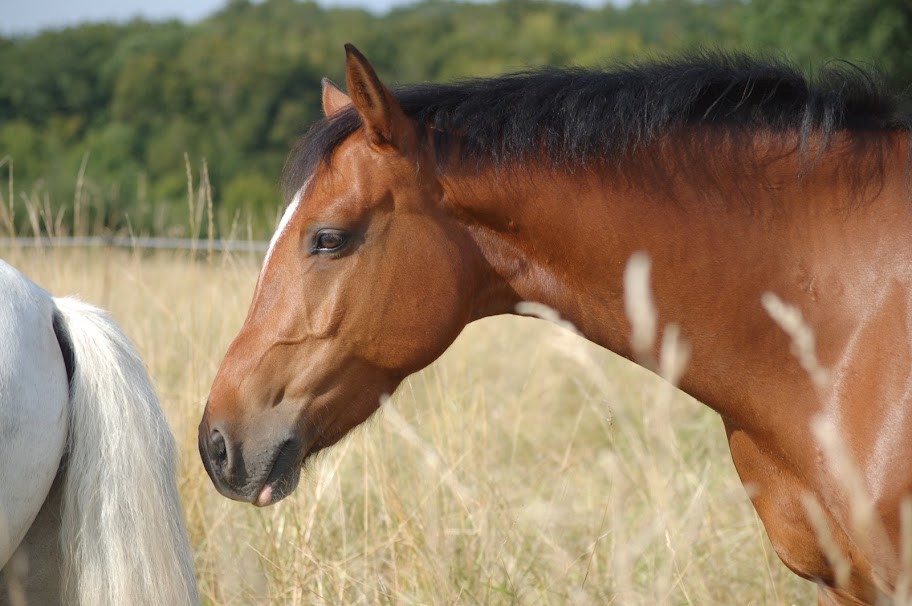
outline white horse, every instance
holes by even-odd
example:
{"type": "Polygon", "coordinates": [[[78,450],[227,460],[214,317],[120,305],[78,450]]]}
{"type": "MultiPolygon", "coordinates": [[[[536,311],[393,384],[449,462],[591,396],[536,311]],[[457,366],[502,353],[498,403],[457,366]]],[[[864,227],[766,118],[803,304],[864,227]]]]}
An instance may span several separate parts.
{"type": "Polygon", "coordinates": [[[54,604],[116,606],[136,605],[179,606],[199,603],[188,541],[176,484],[174,441],[149,378],[135,348],[104,312],[72,298],[54,298],[0,259],[0,604],[39,606],[54,604]]]}

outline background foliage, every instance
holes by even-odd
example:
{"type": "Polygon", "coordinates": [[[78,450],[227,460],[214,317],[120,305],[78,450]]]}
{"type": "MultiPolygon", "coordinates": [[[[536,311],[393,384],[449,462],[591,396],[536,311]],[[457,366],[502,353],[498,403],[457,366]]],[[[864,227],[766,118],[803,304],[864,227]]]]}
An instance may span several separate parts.
{"type": "MultiPolygon", "coordinates": [[[[343,42],[354,41],[388,82],[438,81],[545,64],[597,65],[707,47],[770,52],[788,57],[809,70],[829,59],[845,58],[878,67],[898,89],[912,83],[912,5],[906,0],[760,0],[643,0],[618,9],[610,5],[593,9],[554,1],[506,0],[483,4],[428,0],[378,16],[361,9],[325,9],[312,2],[231,0],[220,11],[198,24],[135,21],[121,25],[94,24],[0,41],[0,155],[7,229],[27,227],[60,233],[124,231],[186,236],[188,170],[195,185],[205,167],[212,187],[214,236],[264,237],[270,232],[281,204],[276,183],[287,149],[309,122],[319,117],[319,82],[322,75],[343,82],[343,42]]],[[[203,220],[202,235],[210,229],[203,220]]]]}

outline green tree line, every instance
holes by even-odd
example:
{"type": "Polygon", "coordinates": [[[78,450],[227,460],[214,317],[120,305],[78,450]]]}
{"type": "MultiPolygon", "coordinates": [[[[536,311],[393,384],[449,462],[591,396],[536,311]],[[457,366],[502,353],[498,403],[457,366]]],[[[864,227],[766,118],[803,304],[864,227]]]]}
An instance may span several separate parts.
{"type": "Polygon", "coordinates": [[[586,8],[568,3],[537,0],[504,0],[479,4],[440,0],[426,0],[379,16],[362,9],[323,8],[313,2],[231,0],[218,12],[198,23],[132,21],[124,24],[91,24],[23,37],[0,38],[0,230],[32,231],[35,225],[58,233],[124,231],[168,235],[187,235],[188,171],[195,192],[206,170],[213,203],[213,236],[263,237],[270,232],[281,204],[276,181],[289,146],[320,113],[320,77],[343,82],[344,42],[355,42],[388,82],[442,81],[548,64],[593,66],[708,48],[760,51],[787,57],[810,71],[826,60],[843,58],[878,67],[898,89],[912,83],[912,7],[907,0],[763,0],[641,0],[623,7],[586,8]],[[79,208],[79,225],[72,224],[79,208]]]}

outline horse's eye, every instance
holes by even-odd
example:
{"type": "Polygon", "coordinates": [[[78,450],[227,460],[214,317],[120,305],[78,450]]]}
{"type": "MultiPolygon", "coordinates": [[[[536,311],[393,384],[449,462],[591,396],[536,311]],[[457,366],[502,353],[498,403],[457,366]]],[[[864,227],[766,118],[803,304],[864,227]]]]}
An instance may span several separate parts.
{"type": "Polygon", "coordinates": [[[316,234],[313,247],[315,252],[333,252],[343,247],[347,240],[346,236],[343,232],[335,230],[323,230],[316,234]]]}

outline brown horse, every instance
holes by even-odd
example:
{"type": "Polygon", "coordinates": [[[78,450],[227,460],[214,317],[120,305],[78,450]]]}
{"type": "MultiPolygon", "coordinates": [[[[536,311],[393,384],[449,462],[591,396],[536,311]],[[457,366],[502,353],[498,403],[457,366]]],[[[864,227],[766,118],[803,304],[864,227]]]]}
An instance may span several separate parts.
{"type": "Polygon", "coordinates": [[[662,322],[676,324],[691,346],[691,358],[679,386],[722,415],[736,467],[780,557],[791,570],[820,584],[821,602],[870,603],[903,589],[900,554],[903,503],[912,488],[912,307],[910,121],[870,77],[849,68],[831,68],[811,83],[789,66],[715,55],[601,72],[551,69],[446,85],[425,85],[389,90],[357,49],[348,45],[346,78],[350,98],[324,80],[324,119],[315,124],[292,153],[285,168],[287,209],[267,253],[247,319],[220,365],[200,427],[200,455],[219,492],[234,499],[267,506],[293,491],[306,458],[336,442],[371,415],[404,378],[434,361],[469,322],[493,314],[515,313],[522,301],[540,302],[556,310],[590,340],[625,357],[635,358],[624,304],[623,275],[630,255],[643,250],[651,259],[655,307],[662,322]],[[788,302],[814,331],[817,345],[793,356],[790,332],[801,338],[801,327],[767,312],[778,301],[788,302]],[[811,430],[819,417],[838,431],[835,436],[811,430]],[[831,463],[840,456],[852,464],[843,476],[831,463]],[[814,353],[825,373],[806,372],[814,353]]]}

